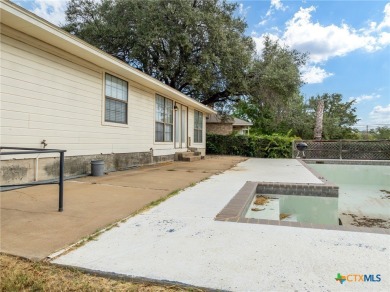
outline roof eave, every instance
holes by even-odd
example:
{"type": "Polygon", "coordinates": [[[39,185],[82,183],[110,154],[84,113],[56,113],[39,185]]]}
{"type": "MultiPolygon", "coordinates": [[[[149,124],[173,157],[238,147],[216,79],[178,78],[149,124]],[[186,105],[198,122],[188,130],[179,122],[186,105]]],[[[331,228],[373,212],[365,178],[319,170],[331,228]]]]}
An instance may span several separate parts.
{"type": "Polygon", "coordinates": [[[104,69],[112,71],[135,82],[154,90],[159,94],[166,95],[172,98],[176,101],[192,107],[207,114],[216,114],[214,110],[200,103],[178,91],[121,61],[80,39],[75,36],[68,33],[56,26],[15,4],[8,1],[0,0],[1,22],[15,29],[42,41],[50,44],[100,67],[104,69]]]}

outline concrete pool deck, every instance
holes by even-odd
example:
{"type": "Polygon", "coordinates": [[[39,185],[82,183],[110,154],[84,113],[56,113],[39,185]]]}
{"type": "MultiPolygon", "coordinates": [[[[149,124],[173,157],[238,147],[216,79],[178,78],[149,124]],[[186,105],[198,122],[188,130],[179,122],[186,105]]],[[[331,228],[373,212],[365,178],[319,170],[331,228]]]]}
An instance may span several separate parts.
{"type": "Polygon", "coordinates": [[[250,159],[224,172],[183,191],[155,208],[131,218],[75,250],[61,256],[52,262],[59,264],[74,266],[104,274],[111,275],[115,274],[135,278],[181,283],[194,286],[233,291],[255,291],[306,290],[310,291],[339,290],[365,290],[386,291],[390,290],[390,275],[389,256],[390,236],[383,234],[314,229],[269,225],[214,221],[214,218],[247,181],[298,183],[323,183],[295,159],[250,159]],[[342,275],[355,274],[380,274],[381,282],[347,282],[343,284],[335,280],[338,273],[342,275]]]}

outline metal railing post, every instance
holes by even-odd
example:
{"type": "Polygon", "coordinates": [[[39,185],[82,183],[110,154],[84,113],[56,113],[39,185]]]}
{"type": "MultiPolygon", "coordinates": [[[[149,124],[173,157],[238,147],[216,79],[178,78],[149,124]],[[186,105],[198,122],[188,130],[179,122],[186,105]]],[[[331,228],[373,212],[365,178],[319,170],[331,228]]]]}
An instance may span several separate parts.
{"type": "MultiPolygon", "coordinates": [[[[31,154],[54,153],[60,153],[60,158],[59,183],[58,181],[59,189],[59,206],[58,211],[61,212],[63,211],[63,206],[64,184],[64,154],[67,150],[53,149],[30,148],[20,147],[8,147],[0,146],[0,157],[10,155],[31,154]],[[16,151],[8,151],[4,152],[1,150],[18,150],[16,151]]],[[[54,182],[43,182],[36,181],[33,183],[25,183],[14,185],[13,184],[9,185],[3,185],[0,187],[12,187],[29,186],[36,185],[49,184],[54,182]]]]}
{"type": "Polygon", "coordinates": [[[294,152],[296,151],[294,151],[295,149],[294,145],[295,147],[295,140],[293,140],[292,143],[292,156],[293,160],[295,157],[294,152]]]}
{"type": "Polygon", "coordinates": [[[64,152],[60,152],[60,165],[59,182],[59,207],[58,211],[61,212],[63,211],[63,197],[64,179],[64,152]]]}

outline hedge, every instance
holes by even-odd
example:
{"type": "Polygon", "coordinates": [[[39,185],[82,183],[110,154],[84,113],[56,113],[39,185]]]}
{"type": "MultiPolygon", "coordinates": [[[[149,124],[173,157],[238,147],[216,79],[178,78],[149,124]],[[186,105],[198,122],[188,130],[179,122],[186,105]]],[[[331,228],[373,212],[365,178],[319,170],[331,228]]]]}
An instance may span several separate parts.
{"type": "Polygon", "coordinates": [[[249,136],[241,135],[234,135],[234,134],[226,136],[225,135],[207,134],[206,147],[206,154],[227,155],[235,155],[251,157],[268,158],[292,158],[292,142],[297,138],[295,137],[283,136],[278,134],[270,135],[249,136]]]}

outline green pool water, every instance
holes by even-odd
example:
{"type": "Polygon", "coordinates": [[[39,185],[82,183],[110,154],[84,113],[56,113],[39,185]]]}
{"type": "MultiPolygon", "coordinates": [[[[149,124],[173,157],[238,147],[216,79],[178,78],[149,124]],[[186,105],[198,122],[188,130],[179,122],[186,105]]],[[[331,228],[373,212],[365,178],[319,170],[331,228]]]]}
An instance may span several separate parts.
{"type": "Polygon", "coordinates": [[[308,164],[308,166],[316,171],[322,175],[328,180],[335,184],[352,185],[370,185],[375,187],[379,187],[381,186],[389,188],[390,186],[390,166],[374,165],[355,165],[333,164],[308,164]]]}
{"type": "Polygon", "coordinates": [[[379,218],[390,222],[390,195],[384,191],[390,191],[390,166],[370,165],[315,164],[310,164],[309,167],[331,183],[339,187],[339,198],[308,196],[285,195],[281,194],[275,195],[262,194],[270,199],[265,205],[254,205],[255,196],[245,216],[247,218],[290,221],[305,223],[339,225],[339,218],[343,221],[343,225],[348,225],[353,224],[353,218],[361,218],[365,217],[372,218],[379,218]],[[281,219],[281,217],[288,215],[286,218],[281,219]]]}
{"type": "Polygon", "coordinates": [[[390,191],[390,166],[374,165],[353,165],[331,164],[309,164],[309,167],[313,169],[329,181],[339,187],[339,214],[348,213],[375,218],[390,219],[390,195],[383,191],[390,191]]]}
{"type": "Polygon", "coordinates": [[[274,220],[290,221],[304,223],[339,225],[338,216],[338,198],[310,196],[287,195],[261,194],[270,199],[265,205],[255,205],[253,201],[257,200],[255,196],[245,216],[247,218],[274,220]],[[281,219],[281,215],[286,218],[281,219]]]}

